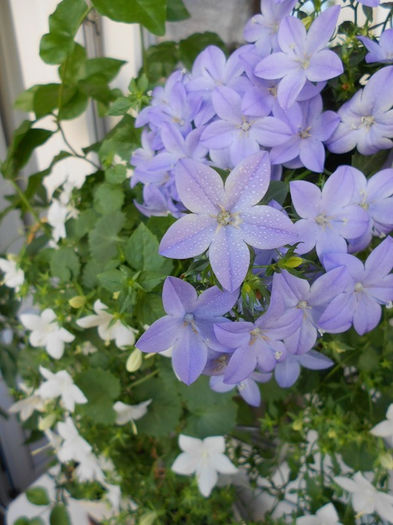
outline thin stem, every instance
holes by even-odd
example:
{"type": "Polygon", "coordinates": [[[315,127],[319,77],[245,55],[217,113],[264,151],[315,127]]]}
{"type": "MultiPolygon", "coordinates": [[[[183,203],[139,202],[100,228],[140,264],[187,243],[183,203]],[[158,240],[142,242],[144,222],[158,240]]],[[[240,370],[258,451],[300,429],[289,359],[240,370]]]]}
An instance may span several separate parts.
{"type": "Polygon", "coordinates": [[[21,189],[15,181],[11,179],[8,179],[8,180],[14,188],[20,199],[22,201],[26,208],[36,220],[38,222],[40,222],[40,218],[36,211],[34,210],[21,189]]]}
{"type": "Polygon", "coordinates": [[[132,388],[143,383],[153,377],[158,374],[158,370],[156,370],[154,371],[140,379],[132,383],[129,387],[130,388],[132,388]]]}
{"type": "Polygon", "coordinates": [[[84,160],[93,166],[97,169],[101,169],[99,165],[89,159],[84,155],[78,153],[70,143],[66,137],[63,129],[59,120],[56,120],[57,127],[60,132],[64,142],[69,149],[73,156],[84,160]]]}

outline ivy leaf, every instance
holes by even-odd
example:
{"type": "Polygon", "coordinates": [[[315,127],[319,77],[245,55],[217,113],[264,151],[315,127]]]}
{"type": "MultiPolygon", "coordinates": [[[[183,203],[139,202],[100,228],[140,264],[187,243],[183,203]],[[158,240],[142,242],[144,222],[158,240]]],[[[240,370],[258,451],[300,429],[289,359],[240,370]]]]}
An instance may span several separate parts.
{"type": "Polygon", "coordinates": [[[50,500],[46,489],[42,487],[33,487],[25,491],[25,493],[27,498],[29,502],[35,505],[48,505],[50,504],[50,500]]]}
{"type": "Polygon", "coordinates": [[[190,17],[190,13],[185,6],[182,0],[167,0],[167,17],[166,17],[168,21],[177,21],[184,20],[190,17]]]}
{"type": "Polygon", "coordinates": [[[155,378],[135,389],[139,399],[144,400],[153,399],[149,406],[147,414],[141,419],[137,421],[138,432],[148,434],[146,435],[157,437],[167,436],[172,433],[178,422],[181,415],[181,403],[178,395],[175,389],[168,388],[161,378],[155,378]]]}
{"type": "Polygon", "coordinates": [[[75,45],[73,41],[75,35],[84,18],[88,12],[88,6],[84,0],[62,0],[57,6],[55,11],[49,16],[49,32],[42,37],[40,44],[40,56],[46,63],[53,64],[61,64],[73,50],[75,45]]]}
{"type": "Polygon", "coordinates": [[[59,249],[53,250],[50,261],[50,265],[52,276],[59,277],[61,281],[66,282],[77,277],[79,275],[80,265],[79,259],[73,248],[69,247],[62,247],[59,249]]]}
{"type": "Polygon", "coordinates": [[[51,511],[49,519],[50,525],[71,525],[70,517],[66,508],[65,505],[61,504],[57,504],[51,511]]]}
{"type": "Polygon", "coordinates": [[[220,47],[225,52],[226,50],[225,45],[219,35],[213,32],[205,32],[203,33],[195,33],[187,38],[180,41],[179,45],[180,59],[181,61],[187,69],[191,69],[193,62],[198,54],[209,45],[214,45],[220,47]]]}
{"type": "Polygon", "coordinates": [[[75,118],[80,115],[85,111],[88,104],[88,96],[84,93],[78,90],[75,90],[73,96],[63,103],[59,109],[58,116],[60,120],[70,120],[75,118]]]}
{"type": "Polygon", "coordinates": [[[5,160],[1,166],[1,170],[5,178],[14,178],[28,161],[35,148],[46,142],[52,135],[54,131],[38,128],[32,128],[33,121],[25,120],[15,131],[5,160]]]}
{"type": "Polygon", "coordinates": [[[99,13],[116,21],[130,23],[140,23],[153,33],[160,36],[164,35],[165,31],[166,8],[167,4],[166,0],[92,0],[92,3],[99,13]]]}
{"type": "Polygon", "coordinates": [[[105,216],[98,220],[94,229],[89,233],[89,246],[92,256],[102,262],[106,262],[112,258],[117,254],[117,244],[119,240],[117,236],[124,224],[125,220],[124,214],[119,211],[116,211],[108,217],[105,216]]]}
{"type": "Polygon", "coordinates": [[[88,399],[88,403],[80,406],[79,409],[88,417],[98,423],[107,424],[111,424],[115,422],[116,414],[113,408],[113,401],[120,395],[120,380],[108,371],[98,368],[92,368],[77,376],[75,381],[88,399]]]}
{"type": "Polygon", "coordinates": [[[125,247],[125,255],[128,263],[136,270],[142,270],[164,274],[164,276],[169,274],[173,266],[172,261],[159,255],[158,251],[159,247],[159,244],[157,239],[143,223],[141,223],[128,240],[125,247]]]}
{"type": "Polygon", "coordinates": [[[223,435],[228,433],[234,428],[236,421],[237,406],[232,399],[232,393],[222,394],[218,394],[210,389],[208,377],[200,377],[196,382],[189,386],[179,385],[181,395],[189,410],[190,414],[184,433],[196,436],[202,438],[212,435],[223,435]]]}
{"type": "Polygon", "coordinates": [[[124,160],[128,162],[134,147],[139,144],[140,130],[135,130],[135,119],[129,115],[125,115],[119,123],[107,134],[100,147],[99,152],[99,156],[102,163],[107,166],[111,164],[115,153],[119,155],[124,160]]]}
{"type": "Polygon", "coordinates": [[[139,284],[143,287],[146,292],[150,292],[164,280],[167,275],[160,272],[153,272],[147,271],[142,273],[138,279],[139,284]]]}
{"type": "Polygon", "coordinates": [[[111,185],[112,184],[104,183],[98,186],[95,192],[94,199],[94,207],[96,211],[104,215],[113,213],[121,208],[123,204],[124,200],[124,192],[120,187],[111,185]]]}

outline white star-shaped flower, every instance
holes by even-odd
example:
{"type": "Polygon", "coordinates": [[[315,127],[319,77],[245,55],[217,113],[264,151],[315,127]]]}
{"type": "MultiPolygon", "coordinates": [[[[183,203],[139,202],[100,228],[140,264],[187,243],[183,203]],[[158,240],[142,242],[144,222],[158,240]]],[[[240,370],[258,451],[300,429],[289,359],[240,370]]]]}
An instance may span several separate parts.
{"type": "Polygon", "coordinates": [[[34,411],[43,411],[45,404],[44,400],[39,394],[37,390],[36,392],[32,392],[29,396],[16,402],[8,408],[8,412],[12,414],[20,413],[19,414],[21,421],[25,421],[30,418],[34,411]]]}
{"type": "Polygon", "coordinates": [[[105,482],[105,477],[100,465],[98,458],[91,452],[82,457],[76,470],[76,474],[80,482],[93,481],[97,481],[101,483],[105,482]]]}
{"type": "Polygon", "coordinates": [[[87,402],[87,400],[83,393],[73,382],[72,378],[68,372],[64,370],[54,373],[41,366],[39,368],[41,375],[47,380],[42,383],[38,390],[39,393],[43,399],[53,399],[59,396],[63,405],[68,411],[73,412],[76,404],[83,404],[87,402]]]}
{"type": "Polygon", "coordinates": [[[58,448],[57,453],[58,457],[61,462],[67,462],[73,460],[81,463],[85,460],[89,453],[91,453],[92,449],[88,442],[81,437],[76,428],[73,421],[70,417],[67,417],[64,422],[59,422],[57,426],[58,433],[63,440],[62,444],[58,448]]]}
{"type": "Polygon", "coordinates": [[[183,451],[176,459],[172,466],[172,470],[176,473],[186,475],[196,474],[199,490],[203,496],[208,497],[210,494],[218,479],[217,473],[228,474],[234,474],[238,470],[224,454],[225,450],[225,441],[223,436],[214,436],[208,437],[202,440],[180,434],[179,438],[179,446],[183,451]]]}
{"type": "Polygon", "coordinates": [[[64,352],[64,343],[72,342],[75,336],[65,329],[59,326],[55,319],[56,319],[56,315],[52,309],[45,309],[40,315],[30,314],[21,314],[20,319],[23,325],[32,332],[29,337],[30,344],[34,347],[45,347],[49,355],[55,359],[60,359],[64,352]]]}
{"type": "Polygon", "coordinates": [[[378,424],[374,427],[370,431],[373,435],[386,438],[393,437],[393,404],[391,404],[388,409],[386,415],[386,419],[378,424]]]}
{"type": "Polygon", "coordinates": [[[333,504],[330,503],[325,505],[318,510],[315,515],[311,516],[305,516],[297,518],[296,525],[343,525],[338,521],[339,519],[336,510],[333,504]]]}
{"type": "Polygon", "coordinates": [[[151,399],[143,402],[135,405],[129,405],[119,401],[114,404],[113,409],[117,412],[116,424],[120,425],[124,425],[130,422],[132,422],[141,418],[147,413],[147,406],[151,403],[151,399]]]}
{"type": "Polygon", "coordinates": [[[346,477],[340,476],[334,478],[335,482],[344,489],[352,494],[352,504],[359,517],[365,515],[372,514],[375,512],[383,519],[387,520],[389,523],[393,523],[393,496],[384,492],[379,491],[359,472],[357,472],[352,479],[346,477]]]}
{"type": "Polygon", "coordinates": [[[14,288],[18,292],[20,288],[24,281],[24,273],[11,258],[8,259],[0,258],[0,270],[5,273],[1,282],[0,280],[0,284],[4,283],[7,287],[14,288]]]}
{"type": "Polygon", "coordinates": [[[98,327],[98,333],[101,338],[102,339],[107,342],[114,340],[117,347],[120,348],[133,345],[135,341],[135,336],[136,330],[130,327],[125,326],[120,320],[114,321],[114,316],[107,311],[107,306],[99,300],[96,300],[93,307],[96,314],[83,317],[76,322],[80,327],[85,328],[98,327]]]}

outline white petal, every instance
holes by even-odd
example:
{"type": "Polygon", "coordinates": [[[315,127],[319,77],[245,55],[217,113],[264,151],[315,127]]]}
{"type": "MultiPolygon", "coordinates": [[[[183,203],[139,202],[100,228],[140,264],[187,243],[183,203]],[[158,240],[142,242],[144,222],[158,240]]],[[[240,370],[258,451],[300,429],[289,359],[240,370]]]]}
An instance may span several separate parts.
{"type": "Polygon", "coordinates": [[[338,520],[339,518],[335,508],[333,504],[331,503],[330,503],[325,505],[318,510],[316,514],[322,523],[328,525],[335,525],[339,523],[338,520]]]}
{"type": "Polygon", "coordinates": [[[223,436],[210,436],[212,437],[208,437],[203,440],[204,446],[205,449],[212,453],[216,452],[217,453],[224,453],[225,451],[225,440],[223,436]]]}
{"type": "Polygon", "coordinates": [[[75,336],[67,330],[63,328],[59,328],[61,329],[57,332],[60,338],[65,342],[72,342],[75,338],[75,336]]]}
{"type": "Polygon", "coordinates": [[[214,469],[223,474],[235,474],[237,471],[237,469],[231,462],[224,454],[216,454],[211,457],[209,462],[214,469]]]}
{"type": "Polygon", "coordinates": [[[20,320],[25,327],[30,330],[34,330],[37,326],[40,320],[40,316],[33,314],[22,314],[19,316],[20,320]]]}
{"type": "Polygon", "coordinates": [[[346,477],[341,476],[337,476],[333,478],[335,482],[344,489],[349,492],[354,492],[358,490],[358,487],[356,483],[352,480],[346,477]]]}
{"type": "Polygon", "coordinates": [[[150,399],[146,401],[136,405],[130,405],[131,412],[133,420],[137,420],[143,417],[147,412],[147,408],[149,404],[150,404],[152,400],[150,399]]]}
{"type": "Polygon", "coordinates": [[[47,380],[53,379],[52,378],[56,375],[50,371],[42,366],[39,366],[39,370],[42,376],[47,380]]]}
{"type": "Polygon", "coordinates": [[[203,496],[208,497],[216,483],[218,478],[217,473],[214,469],[207,466],[203,465],[201,469],[197,473],[197,478],[198,486],[200,491],[203,496]]]}
{"type": "Polygon", "coordinates": [[[113,327],[112,336],[115,340],[116,345],[119,349],[125,346],[132,346],[135,341],[135,336],[134,331],[130,328],[124,325],[118,320],[113,327]]]}
{"type": "Polygon", "coordinates": [[[393,420],[385,420],[378,424],[370,430],[370,433],[374,435],[374,436],[385,437],[393,436],[393,420]]]}
{"type": "Polygon", "coordinates": [[[45,309],[41,314],[41,318],[44,322],[48,324],[55,320],[56,319],[56,315],[54,311],[53,310],[48,308],[49,309],[45,309]]]}
{"type": "Polygon", "coordinates": [[[190,454],[183,452],[176,458],[171,468],[174,472],[178,474],[189,475],[196,471],[198,464],[198,459],[194,456],[190,454]]]}
{"type": "Polygon", "coordinates": [[[50,380],[41,384],[38,391],[40,396],[45,399],[52,399],[57,397],[61,395],[61,391],[58,383],[54,380],[50,380]]]}
{"type": "Polygon", "coordinates": [[[386,418],[390,420],[393,420],[393,402],[388,408],[386,415],[386,418]]]}
{"type": "Polygon", "coordinates": [[[388,494],[384,494],[378,493],[378,498],[376,502],[375,509],[379,516],[390,523],[393,523],[393,496],[388,494]]]}
{"type": "Polygon", "coordinates": [[[99,325],[99,316],[95,315],[90,315],[82,318],[76,321],[77,325],[83,328],[87,328],[94,327],[99,325]]]}
{"type": "Polygon", "coordinates": [[[179,436],[179,445],[182,450],[186,452],[193,452],[201,450],[202,442],[200,439],[195,438],[181,434],[179,436]]]}
{"type": "Polygon", "coordinates": [[[47,352],[52,358],[56,359],[60,359],[62,356],[64,352],[64,342],[59,338],[57,333],[53,333],[48,336],[46,344],[46,348],[47,352]]]}

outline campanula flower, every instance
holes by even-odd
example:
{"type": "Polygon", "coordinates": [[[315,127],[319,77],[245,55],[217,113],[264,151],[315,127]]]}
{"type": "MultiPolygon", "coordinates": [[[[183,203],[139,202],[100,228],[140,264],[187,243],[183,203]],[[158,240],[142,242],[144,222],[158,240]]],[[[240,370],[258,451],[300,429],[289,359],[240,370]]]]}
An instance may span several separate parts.
{"type": "Polygon", "coordinates": [[[367,48],[368,52],[364,60],[368,63],[378,62],[385,63],[393,63],[393,28],[385,30],[379,37],[379,42],[374,41],[369,38],[361,36],[358,36],[358,38],[364,45],[367,48]]]}

